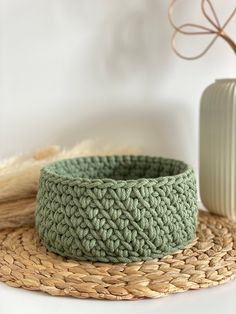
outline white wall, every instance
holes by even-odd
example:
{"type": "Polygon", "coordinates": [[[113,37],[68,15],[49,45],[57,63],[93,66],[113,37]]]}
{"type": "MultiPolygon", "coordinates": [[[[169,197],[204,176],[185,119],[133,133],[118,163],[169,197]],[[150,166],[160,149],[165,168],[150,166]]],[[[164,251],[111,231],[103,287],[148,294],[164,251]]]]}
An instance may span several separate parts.
{"type": "MultiPolygon", "coordinates": [[[[169,156],[185,160],[197,168],[198,148],[198,121],[199,101],[201,93],[206,86],[217,78],[226,77],[235,77],[236,57],[220,39],[207,56],[200,60],[191,62],[178,59],[171,50],[170,45],[171,30],[167,18],[167,6],[169,1],[163,0],[6,0],[0,0],[0,157],[4,157],[40,146],[56,143],[66,145],[71,145],[84,138],[100,138],[112,143],[122,143],[142,146],[145,153],[169,156]]],[[[178,9],[177,20],[185,22],[199,16],[198,8],[200,0],[185,0],[185,6],[178,9]]],[[[235,4],[235,0],[219,0],[217,4],[223,20],[235,4]]],[[[200,44],[195,42],[196,38],[187,38],[186,44],[181,42],[184,48],[197,50],[200,44]]],[[[235,19],[230,28],[235,30],[235,19]]]]}

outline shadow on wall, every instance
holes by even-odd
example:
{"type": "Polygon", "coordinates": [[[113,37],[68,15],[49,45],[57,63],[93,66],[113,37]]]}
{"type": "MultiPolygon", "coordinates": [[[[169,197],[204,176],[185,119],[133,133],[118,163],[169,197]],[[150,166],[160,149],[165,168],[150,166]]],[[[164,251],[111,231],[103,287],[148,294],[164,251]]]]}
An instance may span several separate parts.
{"type": "Polygon", "coordinates": [[[161,1],[152,0],[146,1],[125,1],[113,2],[109,12],[104,19],[100,26],[92,47],[94,62],[92,72],[99,77],[105,80],[114,80],[134,78],[137,79],[152,81],[154,77],[162,77],[165,73],[165,68],[168,61],[170,52],[171,52],[169,39],[170,37],[168,25],[166,5],[161,1]]]}
{"type": "MultiPolygon", "coordinates": [[[[60,134],[57,142],[62,143],[66,143],[70,146],[83,139],[94,139],[99,142],[114,145],[127,145],[140,148],[143,153],[175,158],[184,160],[192,164],[196,164],[196,160],[189,160],[189,156],[191,156],[194,148],[192,144],[195,133],[194,118],[188,106],[178,106],[178,110],[172,110],[173,105],[156,106],[156,109],[140,109],[136,111],[126,109],[105,111],[105,112],[91,116],[83,122],[77,123],[70,125],[67,130],[60,134]]],[[[196,151],[194,155],[197,155],[197,146],[196,151]]]]}

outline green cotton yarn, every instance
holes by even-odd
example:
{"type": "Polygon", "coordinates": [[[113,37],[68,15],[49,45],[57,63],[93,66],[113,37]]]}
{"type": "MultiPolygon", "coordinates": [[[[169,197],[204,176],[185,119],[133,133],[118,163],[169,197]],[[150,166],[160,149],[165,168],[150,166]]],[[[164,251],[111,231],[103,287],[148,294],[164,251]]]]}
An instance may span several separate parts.
{"type": "Polygon", "coordinates": [[[128,262],[152,259],[162,257],[184,246],[192,241],[196,230],[197,218],[197,198],[195,177],[192,168],[180,161],[157,157],[139,156],[108,156],[104,157],[83,157],[59,161],[42,168],[37,198],[36,219],[36,224],[41,241],[49,251],[68,257],[81,260],[108,262],[128,262]]]}

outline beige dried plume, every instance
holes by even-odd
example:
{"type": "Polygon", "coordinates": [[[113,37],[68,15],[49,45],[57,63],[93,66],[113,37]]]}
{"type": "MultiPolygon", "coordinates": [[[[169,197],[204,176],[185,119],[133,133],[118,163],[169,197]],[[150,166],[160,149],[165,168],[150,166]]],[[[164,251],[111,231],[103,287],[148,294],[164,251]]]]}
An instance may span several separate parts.
{"type": "Polygon", "coordinates": [[[41,168],[47,164],[57,160],[81,156],[98,155],[133,154],[136,151],[126,147],[120,147],[116,148],[107,146],[108,147],[98,148],[92,141],[85,141],[68,150],[62,148],[58,146],[52,146],[35,151],[32,153],[13,157],[9,159],[0,161],[0,230],[9,227],[13,227],[31,224],[34,222],[34,216],[35,202],[38,186],[38,181],[41,168]]]}

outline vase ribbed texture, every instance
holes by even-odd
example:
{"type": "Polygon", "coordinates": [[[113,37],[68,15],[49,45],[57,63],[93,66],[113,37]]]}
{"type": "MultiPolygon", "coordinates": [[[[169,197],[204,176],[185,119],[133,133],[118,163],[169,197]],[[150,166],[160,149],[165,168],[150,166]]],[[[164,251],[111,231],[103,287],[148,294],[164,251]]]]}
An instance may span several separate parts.
{"type": "Polygon", "coordinates": [[[36,218],[36,224],[42,243],[51,251],[61,255],[78,259],[105,262],[127,262],[145,260],[163,256],[180,248],[192,241],[195,233],[197,220],[196,183],[192,168],[180,161],[161,158],[142,156],[111,156],[109,157],[84,157],[56,162],[44,168],[41,174],[37,199],[36,218]]]}
{"type": "Polygon", "coordinates": [[[226,216],[231,219],[236,220],[236,79],[218,80],[204,91],[201,102],[200,123],[200,192],[203,203],[209,211],[226,216]]]}

